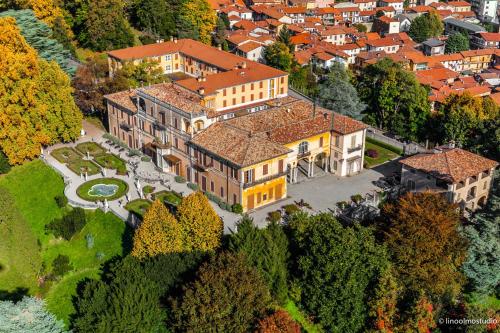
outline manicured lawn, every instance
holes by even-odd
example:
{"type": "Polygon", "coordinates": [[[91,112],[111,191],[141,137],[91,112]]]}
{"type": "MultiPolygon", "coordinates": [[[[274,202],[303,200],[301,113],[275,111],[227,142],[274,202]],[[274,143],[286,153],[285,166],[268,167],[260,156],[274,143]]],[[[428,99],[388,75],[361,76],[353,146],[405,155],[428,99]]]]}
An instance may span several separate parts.
{"type": "Polygon", "coordinates": [[[94,162],[87,160],[79,159],[69,162],[67,165],[69,169],[78,175],[87,173],[89,175],[94,175],[99,173],[100,169],[98,165],[97,166],[94,162]]]}
{"type": "Polygon", "coordinates": [[[147,209],[151,206],[151,201],[144,199],[135,199],[137,200],[130,201],[125,207],[127,210],[136,214],[140,217],[142,218],[147,209]]]}
{"type": "Polygon", "coordinates": [[[102,166],[103,167],[109,169],[115,169],[120,174],[126,174],[127,171],[125,161],[113,154],[110,154],[106,153],[108,154],[96,155],[94,158],[95,162],[102,166]]]}
{"type": "Polygon", "coordinates": [[[46,298],[49,309],[59,318],[68,323],[69,315],[74,312],[71,297],[76,294],[76,285],[86,277],[97,277],[101,263],[117,255],[121,255],[130,247],[129,232],[124,222],[111,213],[106,214],[99,210],[87,212],[88,221],[85,227],[69,241],[55,239],[53,235],[45,233],[45,225],[55,218],[59,218],[67,208],[59,208],[54,199],[58,195],[63,195],[64,183],[60,176],[43,162],[37,160],[14,168],[6,175],[0,177],[0,187],[6,190],[13,197],[15,205],[9,213],[9,217],[19,215],[11,225],[0,223],[0,264],[4,267],[0,271],[0,291],[12,291],[18,288],[26,288],[31,295],[38,294],[46,298]],[[50,273],[52,261],[59,254],[68,255],[74,270],[42,291],[38,286],[37,276],[50,273]],[[85,239],[86,234],[93,234],[94,246],[89,249],[85,239]],[[97,259],[97,253],[103,253],[103,259],[97,259]],[[42,261],[46,268],[42,271],[42,261]]]}
{"type": "Polygon", "coordinates": [[[178,205],[182,202],[182,197],[174,192],[172,191],[162,191],[155,193],[152,195],[155,201],[156,200],[158,199],[163,202],[166,201],[174,205],[178,205]]]}
{"type": "Polygon", "coordinates": [[[62,163],[68,163],[72,161],[81,159],[82,155],[72,148],[66,147],[62,147],[64,148],[59,148],[52,151],[51,154],[55,159],[62,163]]]}
{"type": "Polygon", "coordinates": [[[84,183],[78,187],[77,191],[77,195],[81,198],[85,200],[93,202],[103,200],[105,199],[110,200],[114,200],[119,198],[123,196],[127,193],[128,189],[128,185],[123,181],[119,179],[113,178],[99,178],[84,183]],[[108,195],[99,195],[96,191],[94,186],[99,184],[110,185],[115,185],[119,188],[112,194],[108,195]]]}
{"type": "Polygon", "coordinates": [[[323,331],[319,325],[311,323],[300,310],[292,300],[289,300],[286,305],[285,304],[284,310],[288,312],[292,318],[293,319],[298,323],[299,323],[305,332],[310,333],[319,333],[323,332],[323,331]]]}
{"type": "Polygon", "coordinates": [[[100,145],[94,142],[85,142],[78,144],[75,148],[85,156],[87,155],[87,152],[92,156],[98,155],[106,153],[106,150],[100,145]]]}
{"type": "Polygon", "coordinates": [[[147,185],[145,186],[144,186],[142,190],[145,195],[149,194],[154,192],[155,188],[153,186],[147,185]]]}
{"type": "Polygon", "coordinates": [[[367,165],[368,168],[371,168],[386,162],[398,156],[399,155],[394,152],[389,150],[374,143],[366,141],[365,146],[365,161],[367,165]],[[378,156],[376,158],[372,158],[366,155],[366,152],[370,149],[372,149],[377,151],[378,152],[378,156]]]}

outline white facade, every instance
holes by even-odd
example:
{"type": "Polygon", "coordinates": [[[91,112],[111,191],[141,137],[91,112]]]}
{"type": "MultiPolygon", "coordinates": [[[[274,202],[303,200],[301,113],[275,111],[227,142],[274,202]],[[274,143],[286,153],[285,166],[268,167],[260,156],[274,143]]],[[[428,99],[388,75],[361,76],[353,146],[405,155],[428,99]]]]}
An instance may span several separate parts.
{"type": "Polygon", "coordinates": [[[332,137],[331,152],[331,160],[330,165],[332,173],[338,176],[351,176],[357,174],[363,170],[364,160],[364,152],[365,146],[366,130],[360,131],[345,135],[337,135],[335,133],[332,137]]]}
{"type": "Polygon", "coordinates": [[[477,14],[479,19],[484,20],[497,22],[497,16],[498,0],[472,0],[471,3],[473,11],[477,14]]]}

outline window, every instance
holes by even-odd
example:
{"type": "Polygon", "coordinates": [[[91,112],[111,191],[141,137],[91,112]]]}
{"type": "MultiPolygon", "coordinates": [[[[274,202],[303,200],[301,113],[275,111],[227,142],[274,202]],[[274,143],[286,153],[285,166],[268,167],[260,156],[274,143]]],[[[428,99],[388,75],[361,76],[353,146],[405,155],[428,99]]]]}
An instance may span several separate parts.
{"type": "Polygon", "coordinates": [[[242,85],[241,87],[241,91],[244,92],[245,92],[245,85],[242,85]]]}
{"type": "Polygon", "coordinates": [[[304,154],[308,152],[308,142],[306,141],[304,141],[299,144],[298,153],[300,154],[304,154]]]}
{"type": "Polygon", "coordinates": [[[236,87],[233,87],[232,89],[232,93],[235,94],[236,94],[236,87]]]}
{"type": "Polygon", "coordinates": [[[251,183],[253,180],[253,169],[249,170],[246,170],[244,175],[245,179],[245,183],[251,183]]]}
{"type": "Polygon", "coordinates": [[[251,83],[250,88],[252,90],[254,90],[254,83],[251,83]]]}
{"type": "Polygon", "coordinates": [[[245,96],[242,96],[241,99],[241,103],[245,103],[245,96]]]}
{"type": "Polygon", "coordinates": [[[323,137],[320,137],[319,142],[319,147],[323,147],[323,137]]]}
{"type": "Polygon", "coordinates": [[[354,135],[352,136],[351,137],[351,148],[354,148],[356,144],[356,136],[354,135]]]}
{"type": "Polygon", "coordinates": [[[225,99],[223,102],[223,107],[227,107],[227,102],[225,99]]]}
{"type": "Polygon", "coordinates": [[[261,91],[259,94],[259,99],[262,99],[263,98],[263,94],[261,91]]]}
{"type": "Polygon", "coordinates": [[[236,194],[233,194],[233,204],[236,204],[237,202],[237,198],[236,194]]]}
{"type": "Polygon", "coordinates": [[[227,90],[225,89],[223,89],[223,96],[226,96],[227,94],[227,90]]]}
{"type": "Polygon", "coordinates": [[[174,147],[178,149],[179,143],[178,142],[178,138],[174,138],[174,147]]]}
{"type": "Polygon", "coordinates": [[[174,118],[174,128],[177,129],[178,129],[178,119],[176,118],[174,118]]]}
{"type": "Polygon", "coordinates": [[[282,83],[283,85],[284,81],[284,77],[281,77],[280,79],[280,83],[282,83]]]}
{"type": "Polygon", "coordinates": [[[232,104],[235,105],[236,105],[236,98],[233,98],[232,100],[232,104]]]}
{"type": "Polygon", "coordinates": [[[407,180],[407,187],[410,191],[415,190],[416,186],[415,182],[412,180],[407,180]]]}
{"type": "Polygon", "coordinates": [[[224,169],[224,166],[222,162],[219,162],[219,169],[222,173],[224,169]]]}
{"type": "Polygon", "coordinates": [[[220,195],[222,199],[224,196],[224,189],[221,185],[220,190],[220,195]]]}
{"type": "Polygon", "coordinates": [[[160,112],[160,113],[161,122],[164,126],[166,123],[165,113],[164,112],[160,112]]]}
{"type": "Polygon", "coordinates": [[[254,101],[254,94],[251,94],[250,99],[252,101],[254,101]]]}
{"type": "Polygon", "coordinates": [[[335,136],[334,138],[336,139],[334,139],[335,143],[335,147],[340,147],[340,143],[339,136],[335,136]]]}
{"type": "Polygon", "coordinates": [[[336,172],[337,168],[337,161],[334,161],[333,166],[333,170],[335,170],[336,172]]]}
{"type": "Polygon", "coordinates": [[[483,184],[483,190],[486,190],[488,182],[486,180],[483,184]]]}
{"type": "Polygon", "coordinates": [[[279,174],[280,172],[281,174],[284,170],[284,160],[279,160],[278,165],[279,174]]]}
{"type": "Polygon", "coordinates": [[[178,60],[178,54],[175,54],[175,60],[178,60]]]}
{"type": "Polygon", "coordinates": [[[263,175],[267,175],[268,173],[268,164],[264,164],[266,165],[263,165],[263,175]]]}
{"type": "Polygon", "coordinates": [[[212,180],[210,183],[210,191],[213,192],[214,192],[214,183],[212,180]]]}
{"type": "Polygon", "coordinates": [[[273,188],[270,188],[268,191],[268,195],[270,200],[273,199],[273,188]]]}
{"type": "Polygon", "coordinates": [[[263,196],[263,201],[267,201],[267,193],[264,193],[263,196]]]}
{"type": "Polygon", "coordinates": [[[166,55],[165,58],[166,61],[170,61],[171,59],[171,55],[166,55]]]}
{"type": "Polygon", "coordinates": [[[261,203],[262,199],[262,193],[259,192],[257,195],[257,203],[261,203]]]}
{"type": "Polygon", "coordinates": [[[280,94],[283,94],[284,93],[284,89],[282,86],[280,89],[280,94]]]}
{"type": "Polygon", "coordinates": [[[259,88],[263,88],[263,83],[261,80],[259,83],[259,88]]]}

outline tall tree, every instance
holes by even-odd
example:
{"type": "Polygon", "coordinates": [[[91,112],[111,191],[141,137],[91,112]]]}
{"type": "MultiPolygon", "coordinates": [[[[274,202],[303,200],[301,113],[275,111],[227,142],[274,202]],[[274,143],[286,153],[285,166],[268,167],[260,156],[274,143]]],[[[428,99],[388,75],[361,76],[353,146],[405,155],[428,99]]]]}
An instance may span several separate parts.
{"type": "Polygon", "coordinates": [[[293,269],[296,282],[300,289],[300,302],[304,309],[318,321],[327,332],[360,332],[364,326],[368,314],[367,296],[369,289],[378,279],[381,273],[389,265],[385,249],[376,243],[371,229],[357,225],[350,227],[344,227],[330,214],[324,213],[310,217],[304,213],[293,214],[289,222],[293,252],[291,257],[296,259],[296,265],[293,269]]]}
{"type": "Polygon", "coordinates": [[[463,51],[469,50],[470,48],[469,41],[468,37],[461,33],[455,33],[448,37],[445,44],[445,53],[449,54],[452,53],[457,53],[463,51]]]}
{"type": "Polygon", "coordinates": [[[434,9],[428,13],[419,16],[412,21],[409,32],[410,37],[415,41],[419,43],[423,42],[428,39],[432,37],[436,37],[440,36],[443,32],[444,27],[440,17],[438,13],[434,9]]]}
{"type": "Polygon", "coordinates": [[[181,227],[184,239],[183,243],[186,250],[190,250],[211,251],[216,249],[220,246],[223,227],[222,221],[210,204],[206,196],[202,193],[198,191],[184,198],[178,207],[177,214],[178,220],[181,227]]]}
{"type": "Polygon", "coordinates": [[[46,310],[44,302],[33,297],[24,297],[21,301],[14,303],[10,301],[0,301],[0,331],[4,333],[15,333],[19,332],[28,333],[58,333],[67,332],[64,328],[64,323],[56,318],[55,316],[46,310]]]}
{"type": "Polygon", "coordinates": [[[471,224],[464,227],[463,232],[469,243],[467,254],[467,258],[463,266],[463,271],[468,278],[472,289],[483,295],[488,295],[496,291],[500,284],[500,192],[499,181],[498,177],[492,187],[494,189],[486,207],[477,213],[472,219],[471,224]]]}
{"type": "Polygon", "coordinates": [[[159,62],[151,60],[144,60],[137,64],[130,62],[125,63],[120,69],[116,75],[121,76],[128,80],[128,86],[136,88],[145,85],[149,85],[163,82],[169,79],[164,75],[163,70],[160,66],[159,62]]]}
{"type": "Polygon", "coordinates": [[[257,319],[263,315],[271,301],[270,295],[265,283],[257,270],[247,264],[246,260],[242,254],[237,255],[225,252],[212,257],[209,261],[202,265],[197,274],[195,281],[184,288],[182,297],[172,301],[172,323],[175,330],[190,332],[227,332],[242,333],[251,331],[257,319]]]}
{"type": "Polygon", "coordinates": [[[228,49],[227,40],[226,42],[227,29],[223,19],[220,17],[217,18],[217,23],[215,28],[215,32],[213,36],[213,43],[215,46],[219,46],[226,50],[228,49]]]}
{"type": "Polygon", "coordinates": [[[179,31],[179,37],[184,38],[192,38],[197,39],[206,44],[211,44],[212,39],[211,35],[215,28],[217,20],[217,17],[214,11],[206,0],[194,0],[190,1],[184,1],[180,7],[179,12],[179,26],[184,31],[179,31]],[[186,33],[186,35],[182,35],[182,33],[186,33]]]}
{"type": "Polygon", "coordinates": [[[392,268],[387,268],[382,274],[379,280],[372,297],[369,302],[370,310],[369,314],[370,318],[371,327],[369,327],[369,332],[389,333],[394,332],[397,325],[397,321],[399,316],[398,309],[398,303],[401,297],[401,288],[395,278],[392,268]]]}
{"type": "Polygon", "coordinates": [[[411,140],[424,139],[427,134],[425,126],[430,115],[430,105],[428,99],[428,93],[426,89],[418,83],[413,73],[405,71],[400,65],[387,58],[385,58],[375,64],[365,67],[362,71],[357,86],[360,98],[367,105],[365,121],[384,129],[389,130],[396,134],[411,140]]]}
{"type": "Polygon", "coordinates": [[[291,41],[291,33],[287,26],[285,24],[280,30],[276,40],[286,45],[291,53],[295,52],[294,51],[294,46],[291,41]]]}
{"type": "Polygon", "coordinates": [[[89,1],[85,17],[83,19],[82,29],[77,36],[80,43],[84,46],[96,51],[102,51],[128,47],[134,45],[134,37],[124,12],[124,0],[102,0],[100,1],[89,1]]]}
{"type": "Polygon", "coordinates": [[[77,108],[71,95],[72,91],[68,77],[58,66],[54,61],[50,63],[38,59],[36,51],[28,45],[17,27],[13,18],[0,18],[0,70],[3,74],[3,79],[0,83],[0,107],[5,111],[0,114],[0,147],[8,157],[11,164],[18,164],[38,156],[41,146],[62,141],[71,141],[78,137],[81,127],[82,115],[77,108]]]}
{"type": "Polygon", "coordinates": [[[258,328],[255,333],[301,333],[300,325],[295,322],[285,310],[279,310],[259,321],[258,328]]]}
{"type": "Polygon", "coordinates": [[[176,35],[176,24],[177,14],[175,5],[178,5],[178,1],[154,0],[142,0],[134,3],[133,8],[133,20],[136,27],[154,37],[155,39],[160,38],[165,39],[170,37],[176,35]]]}
{"type": "Polygon", "coordinates": [[[117,332],[138,332],[142,333],[159,332],[163,329],[166,315],[160,305],[160,298],[164,289],[157,282],[150,280],[139,261],[129,255],[124,260],[114,263],[104,275],[101,280],[87,280],[75,300],[76,311],[73,322],[74,329],[79,332],[94,332],[98,333],[117,332]]]}
{"type": "Polygon", "coordinates": [[[132,255],[138,258],[153,257],[156,255],[174,252],[180,252],[182,249],[182,238],[181,229],[175,217],[169,211],[166,207],[160,200],[156,200],[149,208],[144,215],[142,222],[135,232],[133,243],[132,255]]]}
{"type": "Polygon", "coordinates": [[[416,295],[423,289],[427,295],[437,299],[448,292],[456,295],[460,290],[465,280],[459,269],[465,257],[465,241],[458,232],[459,214],[455,205],[449,204],[442,195],[427,193],[408,193],[396,202],[384,205],[381,223],[385,236],[385,242],[389,248],[397,277],[411,298],[415,299],[416,295]]]}
{"type": "Polygon", "coordinates": [[[283,43],[278,41],[266,47],[264,53],[264,58],[266,62],[269,66],[289,72],[291,70],[293,62],[293,56],[290,52],[289,48],[283,43]]]}
{"type": "Polygon", "coordinates": [[[282,303],[286,302],[287,296],[287,279],[288,241],[282,227],[273,222],[264,229],[257,228],[250,217],[246,216],[238,223],[238,232],[232,235],[229,241],[229,249],[235,252],[240,252],[244,253],[249,263],[259,271],[264,278],[275,299],[282,303]]]}
{"type": "Polygon", "coordinates": [[[350,78],[344,66],[338,63],[334,63],[331,67],[326,80],[319,85],[319,100],[323,107],[330,109],[357,119],[362,118],[362,112],[365,110],[366,106],[359,98],[356,90],[350,82],[350,78]]]}

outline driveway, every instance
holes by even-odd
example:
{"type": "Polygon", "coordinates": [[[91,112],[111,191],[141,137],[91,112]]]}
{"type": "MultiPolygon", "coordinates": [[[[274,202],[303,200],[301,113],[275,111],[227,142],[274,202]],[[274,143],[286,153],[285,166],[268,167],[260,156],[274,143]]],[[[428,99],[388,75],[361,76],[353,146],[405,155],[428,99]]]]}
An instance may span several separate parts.
{"type": "Polygon", "coordinates": [[[357,194],[363,195],[376,190],[381,190],[372,183],[382,177],[387,176],[401,169],[397,161],[391,161],[375,168],[363,170],[360,174],[350,177],[339,177],[328,174],[313,178],[307,179],[292,185],[288,184],[288,198],[272,205],[257,210],[250,214],[254,218],[254,222],[261,227],[267,224],[266,218],[268,213],[272,211],[277,210],[283,205],[293,203],[302,199],[311,206],[315,213],[328,211],[335,206],[336,203],[342,201],[349,201],[351,196],[357,194]]]}

